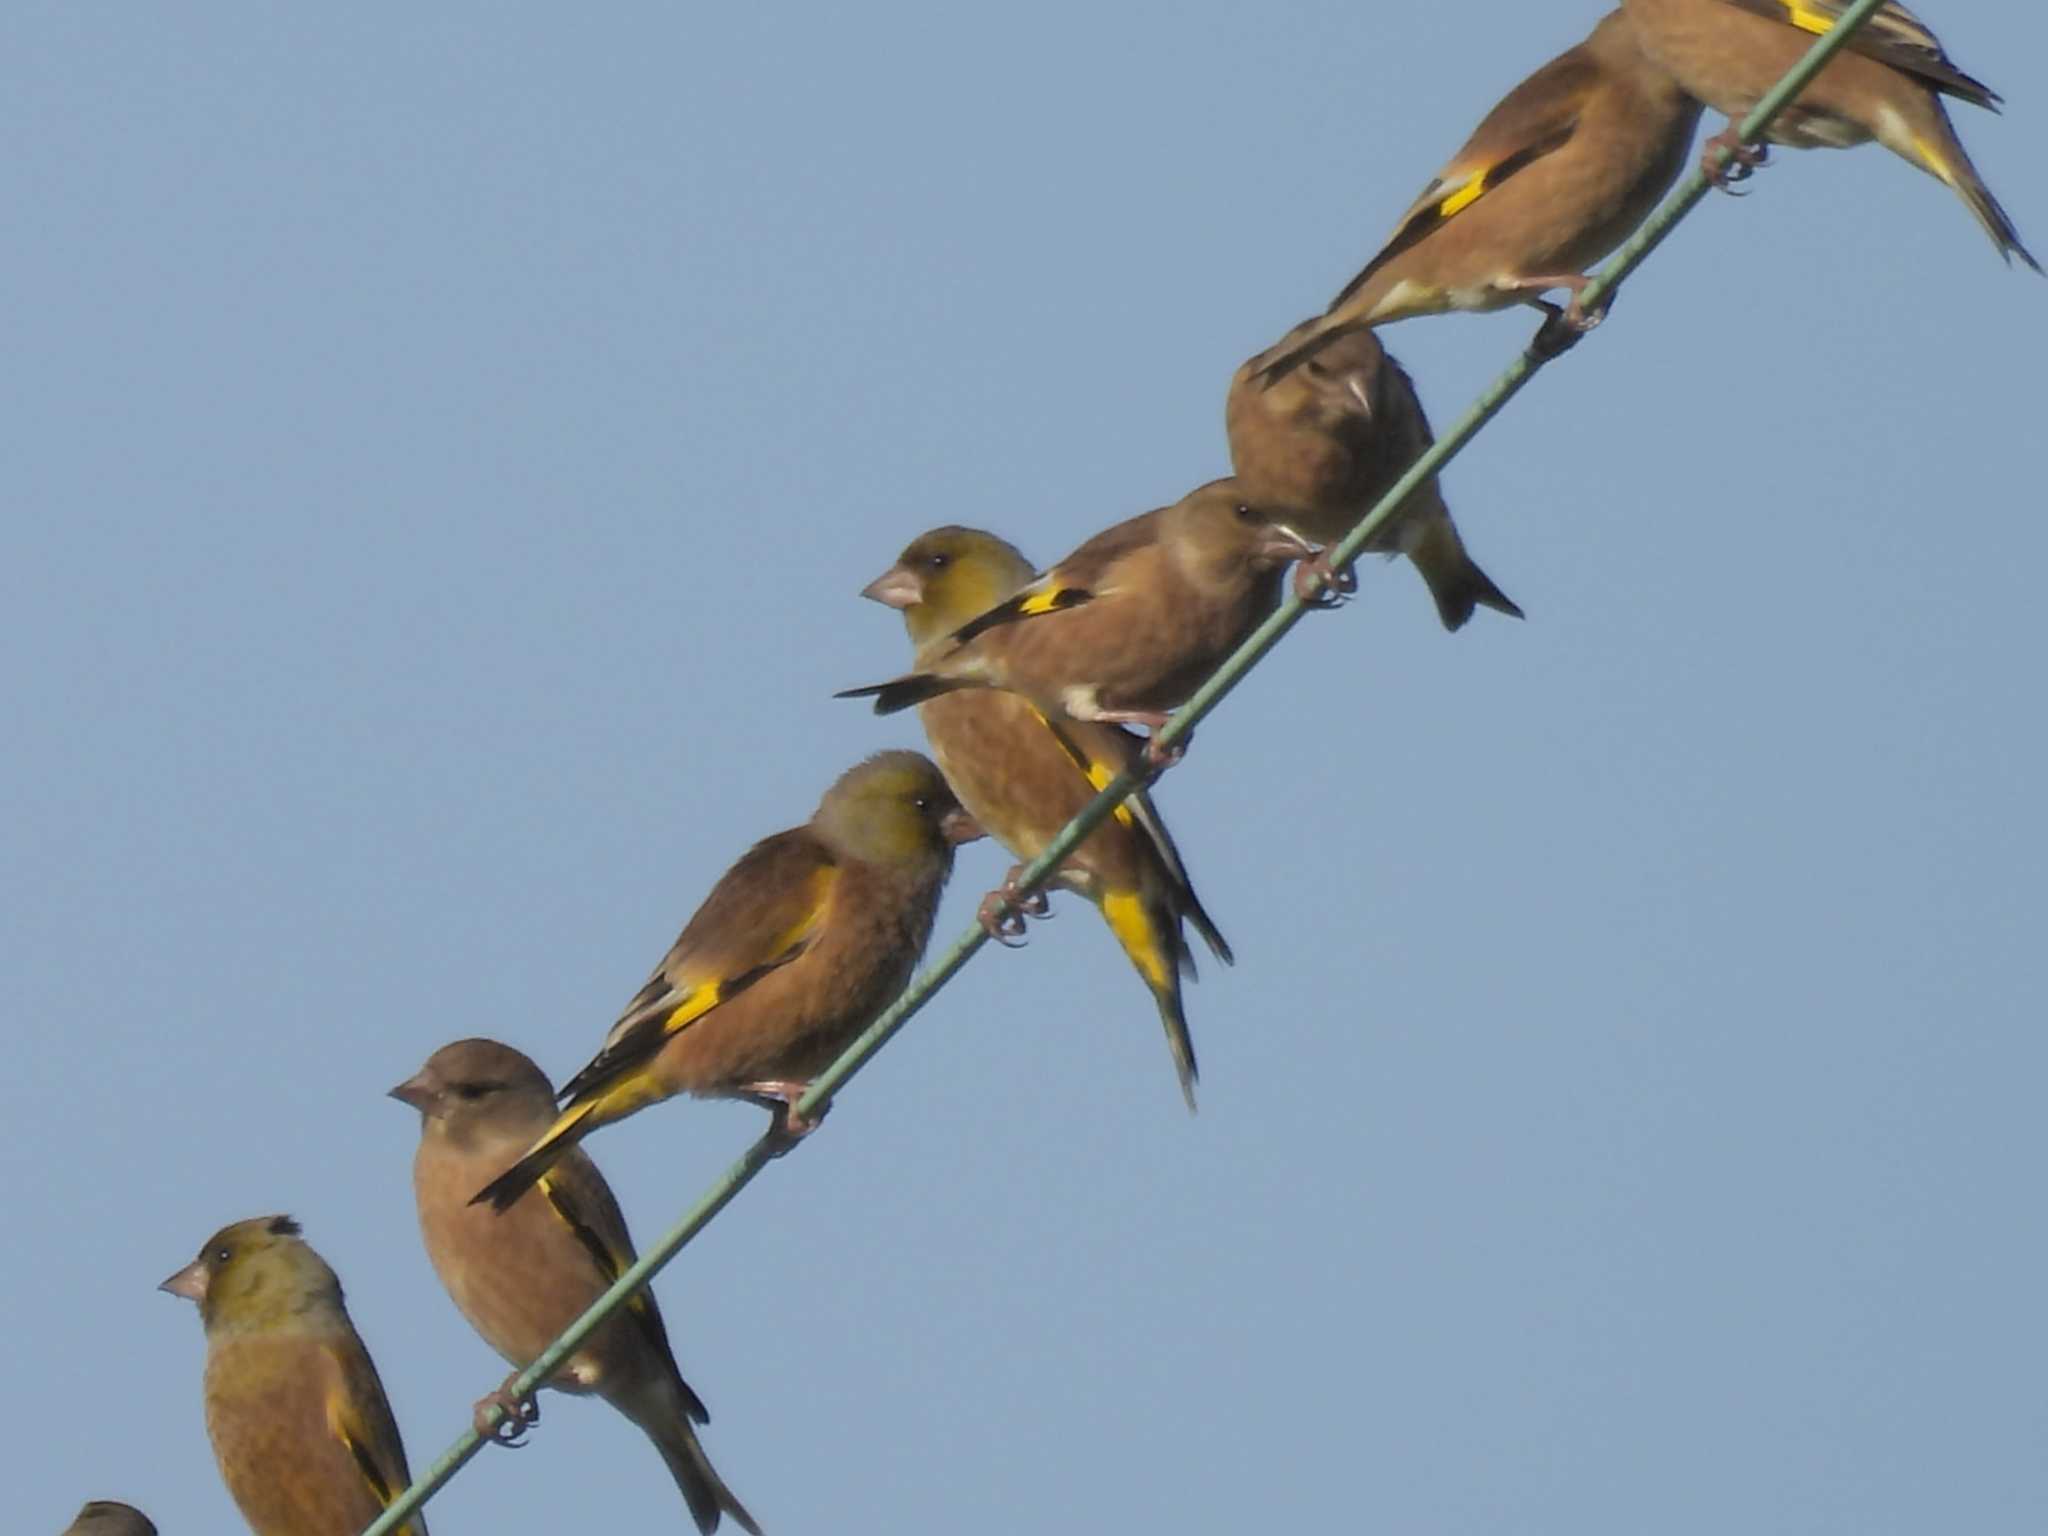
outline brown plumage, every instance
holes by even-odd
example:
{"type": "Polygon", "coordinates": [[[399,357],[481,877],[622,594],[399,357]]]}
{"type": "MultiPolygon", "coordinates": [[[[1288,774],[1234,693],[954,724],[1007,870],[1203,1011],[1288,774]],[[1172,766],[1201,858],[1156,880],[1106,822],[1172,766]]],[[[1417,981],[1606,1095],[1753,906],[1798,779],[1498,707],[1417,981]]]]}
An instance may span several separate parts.
{"type": "MultiPolygon", "coordinates": [[[[335,1273],[299,1235],[299,1226],[286,1216],[237,1221],[212,1235],[194,1261],[163,1282],[161,1289],[197,1303],[207,1339],[204,1391],[206,1425],[224,1482],[255,1536],[358,1536],[411,1481],[400,1436],[375,1368],[352,1324],[335,1273]]],[[[397,1530],[410,1536],[427,1536],[425,1520],[416,1514],[397,1530]]]]}
{"type": "Polygon", "coordinates": [[[1264,378],[1276,378],[1337,337],[1363,327],[1452,310],[1489,311],[1524,302],[1560,314],[1540,293],[1561,287],[1573,295],[1561,318],[1574,330],[1598,321],[1578,305],[1587,269],[1627,239],[1682,172],[1700,108],[1639,46],[1629,19],[1613,11],[1581,43],[1548,63],[1503,98],[1403,215],[1388,243],[1333,301],[1327,314],[1265,365],[1264,378]]]}
{"type": "MultiPolygon", "coordinates": [[[[1069,720],[1055,724],[1022,696],[997,690],[968,688],[929,699],[918,708],[932,753],[968,813],[1019,860],[1033,860],[1106,783],[1134,761],[1142,743],[1117,726],[1069,720]]],[[[1192,1110],[1197,1067],[1182,1000],[1182,978],[1194,971],[1181,926],[1192,922],[1219,959],[1229,963],[1231,952],[1195,895],[1175,847],[1147,793],[1140,790],[1070,854],[1052,883],[1093,902],[1155,1000],[1185,1098],[1192,1110]]],[[[987,532],[950,525],[921,535],[862,594],[902,611],[914,650],[920,659],[967,622],[1030,583],[1035,570],[1015,547],[987,532]]],[[[1006,893],[997,891],[984,906],[985,920],[999,927],[1006,893]]]]}
{"type": "MultiPolygon", "coordinates": [[[[1226,399],[1226,427],[1235,477],[1254,499],[1289,509],[1290,526],[1326,547],[1338,543],[1435,441],[1412,381],[1369,328],[1338,338],[1263,386],[1257,381],[1277,358],[1294,349],[1314,322],[1307,322],[1238,368],[1226,399]]],[[[1523,613],[1468,555],[1433,475],[1365,547],[1376,552],[1405,554],[1422,574],[1446,628],[1456,631],[1480,604],[1517,618],[1523,613]]]]}
{"type": "Polygon", "coordinates": [[[563,1112],[529,1152],[477,1194],[502,1210],[510,1206],[565,1150],[594,1130],[677,1094],[746,1098],[778,1109],[778,1127],[793,1137],[810,1128],[792,1114],[796,1098],[904,988],[927,941],[956,844],[981,835],[931,761],[916,752],[891,750],[865,760],[835,781],[808,823],[761,840],[721,877],[648,981],[613,1026],[600,1053],[563,1087],[563,1112]]]}
{"type": "MultiPolygon", "coordinates": [[[[1940,100],[1944,94],[1996,111],[1999,96],[1954,65],[1933,33],[1902,5],[1886,4],[1851,38],[1767,131],[1768,142],[1799,148],[1850,147],[1874,140],[1955,190],[2006,260],[2017,257],[2038,272],[2042,267],[2021,243],[2016,229],[1969,159],[1940,100]]],[[[1715,146],[1734,146],[1733,124],[1748,114],[1847,8],[1840,0],[1622,0],[1644,47],[1695,98],[1730,118],[1731,127],[1709,141],[1710,170],[1715,146]]]]}
{"type": "Polygon", "coordinates": [[[157,1536],[157,1526],[137,1509],[119,1501],[94,1500],[85,1504],[62,1536],[157,1536]]]}
{"type": "Polygon", "coordinates": [[[1158,727],[1279,603],[1279,570],[1290,561],[1314,557],[1315,549],[1271,510],[1252,503],[1235,481],[1223,478],[1199,488],[1172,506],[1139,515],[1100,533],[1008,599],[972,620],[920,657],[919,670],[886,684],[846,690],[839,697],[874,696],[876,713],[892,713],[960,688],[1001,688],[1023,695],[1050,717],[1158,727]]]}
{"type": "MultiPolygon", "coordinates": [[[[474,1191],[506,1170],[554,1122],[556,1097],[546,1075],[524,1054],[493,1040],[467,1039],[443,1047],[391,1095],[421,1111],[421,1134],[414,1162],[414,1191],[423,1240],[433,1266],[457,1307],[488,1344],[519,1371],[532,1363],[637,1257],[622,1212],[603,1174],[579,1147],[568,1150],[531,1189],[501,1213],[470,1202],[474,1191]]],[[[658,1449],[702,1533],[716,1531],[723,1513],[755,1536],[760,1529],[710,1464],[693,1427],[710,1419],[705,1406],[680,1375],[655,1298],[643,1289],[585,1341],[547,1385],[571,1394],[597,1393],[645,1433],[658,1449]]],[[[485,1399],[484,1404],[504,1403],[502,1392],[485,1399]]]]}

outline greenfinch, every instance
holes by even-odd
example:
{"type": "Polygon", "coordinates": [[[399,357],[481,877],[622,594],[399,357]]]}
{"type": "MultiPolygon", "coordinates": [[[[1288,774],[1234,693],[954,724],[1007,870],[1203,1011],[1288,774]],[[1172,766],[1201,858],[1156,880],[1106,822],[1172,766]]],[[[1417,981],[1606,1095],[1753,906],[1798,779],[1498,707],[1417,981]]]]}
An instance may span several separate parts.
{"type": "Polygon", "coordinates": [[[1617,10],[1601,20],[1588,38],[1543,66],[1504,97],[1401,217],[1390,240],[1335,298],[1327,313],[1264,365],[1262,383],[1277,378],[1335,338],[1361,328],[1447,311],[1492,311],[1522,302],[1543,309],[1562,327],[1560,345],[1598,322],[1601,313],[1581,306],[1589,267],[1625,241],[1682,173],[1701,108],[1640,46],[1630,19],[1617,10]],[[1571,294],[1563,311],[1540,295],[1559,288],[1571,294]]]}
{"type": "MultiPolygon", "coordinates": [[[[1279,569],[1296,560],[1313,571],[1320,552],[1270,510],[1253,503],[1235,480],[1221,479],[1200,487],[1175,504],[1136,516],[1099,533],[1045,573],[920,654],[917,671],[884,684],[845,690],[838,697],[874,697],[876,714],[897,712],[958,688],[995,688],[1021,694],[1050,718],[1162,727],[1168,718],[1280,602],[1279,569]]],[[[1334,581],[1325,565],[1298,590],[1334,581]]],[[[1147,742],[1147,758],[1156,766],[1170,760],[1147,742]]]]}
{"type": "Polygon", "coordinates": [[[157,1529],[153,1522],[132,1506],[118,1501],[96,1500],[86,1503],[62,1536],[157,1536],[157,1529]]]}
{"type": "MultiPolygon", "coordinates": [[[[400,1436],[373,1363],[350,1320],[335,1271],[301,1238],[299,1224],[282,1215],[243,1220],[220,1229],[202,1246],[196,1259],[163,1282],[160,1289],[197,1303],[208,1343],[203,1387],[206,1424],[223,1480],[255,1536],[357,1536],[412,1482],[400,1436]]],[[[409,1536],[427,1536],[425,1520],[416,1514],[397,1530],[409,1536]]]]}
{"type": "Polygon", "coordinates": [[[573,1145],[593,1131],[679,1093],[742,1098],[774,1110],[776,1135],[793,1140],[811,1128],[794,1110],[806,1088],[903,990],[928,939],[956,845],[982,835],[928,757],[902,750],[879,753],[847,771],[827,791],[809,822],[759,841],[724,874],[611,1030],[599,1054],[562,1088],[563,1110],[527,1152],[474,1196],[505,1211],[573,1145]]]}
{"type": "MultiPolygon", "coordinates": [[[[1954,65],[1937,37],[1903,5],[1883,4],[1766,130],[1767,142],[1798,148],[1847,148],[1874,140],[1957,193],[2008,263],[2015,256],[2038,272],[2042,269],[1964,151],[1940,98],[1945,94],[1996,111],[2000,97],[1954,65]]],[[[1844,0],[1622,0],[1644,47],[1692,96],[1730,118],[1727,128],[1707,141],[1704,166],[1716,180],[1738,179],[1763,157],[1739,143],[1735,126],[1843,14],[1844,0]],[[1722,173],[1719,150],[1730,150],[1738,168],[1722,173]]]]}
{"type": "MultiPolygon", "coordinates": [[[[1141,743],[1117,726],[1070,720],[1055,724],[1019,694],[971,688],[935,696],[918,707],[932,753],[966,810],[1019,860],[1032,861],[1105,784],[1133,762],[1141,743]]],[[[1198,1067],[1182,1003],[1181,978],[1194,972],[1182,925],[1191,922],[1220,960],[1230,963],[1231,951],[1192,889],[1173,843],[1147,793],[1138,791],[1066,858],[1052,883],[1093,902],[1154,998],[1185,1098],[1192,1110],[1198,1067]]],[[[864,596],[902,611],[914,652],[920,659],[969,621],[1030,583],[1035,569],[1013,545],[986,531],[948,525],[914,539],[891,568],[862,590],[864,596]]],[[[982,905],[981,920],[990,933],[1006,943],[1021,930],[1012,879],[982,905]]]]}
{"type": "MultiPolygon", "coordinates": [[[[621,1209],[601,1172],[580,1148],[570,1148],[529,1191],[501,1213],[470,1203],[471,1193],[512,1164],[553,1123],[555,1098],[549,1079],[526,1055],[494,1040],[467,1039],[442,1047],[390,1095],[420,1111],[421,1133],[412,1170],[416,1205],[426,1252],[455,1305],[476,1331],[518,1371],[524,1370],[634,1262],[636,1255],[621,1209]]],[[[598,1393],[654,1442],[701,1531],[710,1536],[725,1513],[753,1536],[760,1529],[710,1464],[692,1424],[708,1423],[708,1411],[680,1374],[653,1293],[643,1288],[587,1339],[547,1384],[566,1393],[598,1393]]],[[[505,1408],[497,1437],[513,1436],[536,1415],[501,1389],[478,1404],[478,1428],[489,1434],[486,1408],[505,1408]]]]}
{"type": "MultiPolygon", "coordinates": [[[[1227,394],[1225,419],[1235,478],[1259,501],[1289,508],[1290,525],[1320,545],[1336,545],[1435,441],[1412,381],[1369,328],[1354,332],[1322,347],[1312,357],[1263,386],[1257,381],[1277,356],[1295,347],[1312,320],[1239,366],[1227,394]]],[[[1405,554],[1420,571],[1446,629],[1457,631],[1480,604],[1517,618],[1523,613],[1469,556],[1433,475],[1413,492],[1404,506],[1366,545],[1371,551],[1405,554]]]]}

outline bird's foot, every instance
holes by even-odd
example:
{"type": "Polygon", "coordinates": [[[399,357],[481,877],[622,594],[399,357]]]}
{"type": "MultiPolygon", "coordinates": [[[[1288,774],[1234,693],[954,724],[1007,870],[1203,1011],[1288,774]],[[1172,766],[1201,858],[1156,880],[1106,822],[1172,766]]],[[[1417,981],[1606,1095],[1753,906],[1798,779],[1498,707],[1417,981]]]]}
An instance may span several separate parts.
{"type": "Polygon", "coordinates": [[[1184,733],[1175,745],[1167,748],[1158,743],[1157,736],[1171,718],[1169,714],[1159,711],[1125,710],[1101,710],[1088,717],[1103,723],[1146,726],[1150,733],[1142,753],[1142,760],[1155,775],[1179,763],[1192,737],[1192,732],[1184,733]]]}
{"type": "Polygon", "coordinates": [[[514,1372],[502,1385],[476,1402],[473,1413],[473,1424],[478,1434],[485,1440],[511,1448],[522,1448],[528,1431],[540,1422],[540,1410],[535,1396],[519,1397],[511,1391],[518,1374],[514,1372]],[[503,1415],[493,1422],[491,1416],[494,1409],[503,1415]]]}
{"type": "Polygon", "coordinates": [[[1735,184],[1745,181],[1758,169],[1770,163],[1768,146],[1746,144],[1739,136],[1736,124],[1731,120],[1720,133],[1707,138],[1702,147],[1701,168],[1710,183],[1718,190],[1737,196],[1747,195],[1736,190],[1735,184]]]}
{"type": "Polygon", "coordinates": [[[1002,885],[988,894],[981,903],[977,915],[978,921],[990,937],[1006,947],[1021,947],[1027,942],[1025,918],[1049,919],[1053,915],[1048,896],[1042,890],[1020,896],[1017,887],[1024,865],[1014,865],[1002,885]]]}
{"type": "Polygon", "coordinates": [[[1297,561],[1293,567],[1292,582],[1295,595],[1307,606],[1324,609],[1331,609],[1342,606],[1357,590],[1356,575],[1350,570],[1336,571],[1326,550],[1311,557],[1297,561]]]}
{"type": "Polygon", "coordinates": [[[829,1102],[807,1115],[799,1114],[795,1105],[811,1087],[809,1081],[763,1080],[743,1084],[738,1096],[770,1111],[773,1116],[769,1135],[777,1144],[773,1154],[779,1157],[817,1129],[831,1108],[829,1102]]]}

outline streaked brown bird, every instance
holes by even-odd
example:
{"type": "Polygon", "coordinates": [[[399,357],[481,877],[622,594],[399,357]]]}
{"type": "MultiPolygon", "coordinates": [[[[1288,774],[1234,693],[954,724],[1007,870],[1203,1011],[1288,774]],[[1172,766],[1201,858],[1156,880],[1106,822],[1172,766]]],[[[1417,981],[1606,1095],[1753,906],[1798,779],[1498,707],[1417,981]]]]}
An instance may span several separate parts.
{"type": "MultiPolygon", "coordinates": [[[[634,1262],[636,1255],[622,1211],[601,1172],[580,1148],[570,1148],[529,1190],[501,1213],[470,1202],[474,1191],[504,1171],[551,1126],[556,1096],[544,1073],[524,1053],[489,1039],[467,1039],[442,1047],[390,1095],[420,1111],[421,1133],[414,1161],[414,1191],[423,1240],[434,1269],[457,1307],[484,1340],[518,1371],[524,1370],[634,1262]]],[[[547,1384],[568,1394],[599,1394],[654,1442],[700,1530],[710,1536],[725,1514],[754,1536],[760,1529],[711,1465],[692,1425],[709,1423],[709,1412],[679,1372],[655,1297],[644,1288],[589,1337],[547,1384]]],[[[499,1439],[512,1439],[538,1415],[503,1388],[478,1403],[478,1428],[490,1434],[484,1411],[493,1405],[507,1411],[495,1430],[499,1439]]]]}
{"type": "MultiPolygon", "coordinates": [[[[1337,338],[1263,386],[1257,380],[1316,323],[1311,320],[1239,367],[1226,397],[1226,427],[1235,477],[1253,498],[1289,509],[1289,525],[1320,545],[1336,545],[1435,441],[1412,381],[1369,328],[1337,338]]],[[[1480,604],[1517,618],[1523,613],[1469,556],[1434,477],[1430,477],[1366,546],[1370,551],[1406,555],[1421,573],[1446,628],[1455,632],[1480,604]]]]}
{"type": "MultiPolygon", "coordinates": [[[[1798,148],[1849,148],[1874,139],[1910,164],[1939,179],[1959,196],[2008,262],[2015,256],[2039,273],[2042,269],[1964,151],[1940,98],[1945,94],[1996,111],[2000,97],[1954,65],[1935,35],[1903,5],[1886,4],[1856,33],[1766,131],[1768,142],[1798,148]]],[[[1741,148],[1734,128],[1848,8],[1841,0],[1622,0],[1643,46],[1692,96],[1730,118],[1728,126],[1708,140],[1703,164],[1718,180],[1718,149],[1728,148],[1745,167],[1762,158],[1741,148]]]]}
{"type": "Polygon", "coordinates": [[[1548,63],[1504,97],[1404,214],[1390,240],[1299,339],[1264,365],[1262,382],[1278,377],[1337,337],[1365,327],[1446,311],[1492,311],[1522,302],[1542,308],[1572,335],[1596,325],[1601,312],[1586,312],[1580,302],[1588,268],[1627,239],[1681,174],[1701,107],[1640,47],[1630,20],[1618,10],[1604,17],[1586,40],[1548,63]],[[1563,311],[1540,295],[1557,288],[1572,295],[1563,311]]]}
{"type": "Polygon", "coordinates": [[[157,1526],[133,1506],[118,1501],[96,1500],[86,1503],[62,1536],[157,1536],[157,1526]]]}
{"type": "MultiPolygon", "coordinates": [[[[1099,789],[1136,760],[1143,743],[1117,726],[1071,720],[1054,723],[1024,697],[1000,690],[966,689],[931,697],[918,708],[933,755],[967,812],[1020,861],[1034,860],[1099,789]]],[[[1051,883],[1093,903],[1155,1000],[1186,1102],[1192,1111],[1198,1068],[1182,1001],[1182,979],[1195,971],[1182,926],[1191,922],[1219,960],[1230,964],[1231,950],[1197,898],[1179,855],[1147,792],[1139,790],[1070,854],[1051,883]]],[[[919,660],[966,623],[1031,582],[1035,569],[1013,545],[983,530],[947,525],[914,539],[891,568],[863,589],[863,595],[900,611],[919,660]]],[[[1006,943],[1022,928],[1013,886],[1021,864],[980,909],[984,927],[1006,943]]]]}
{"type": "MultiPolygon", "coordinates": [[[[299,1224],[284,1215],[231,1223],[210,1237],[195,1260],[165,1280],[160,1289],[197,1303],[208,1343],[203,1385],[206,1423],[222,1477],[243,1517],[257,1536],[358,1536],[411,1482],[402,1442],[374,1365],[346,1311],[335,1271],[301,1238],[299,1224]]],[[[426,1536],[426,1521],[415,1514],[397,1531],[426,1536]]]]}
{"type": "Polygon", "coordinates": [[[745,1099],[776,1111],[776,1133],[792,1140],[811,1129],[794,1110],[810,1083],[902,992],[928,939],[956,845],[982,835],[931,761],[916,751],[880,752],[845,772],[826,793],[809,823],[760,840],[722,876],[647,982],[609,1032],[601,1052],[562,1088],[563,1110],[530,1150],[474,1196],[505,1211],[570,1148],[593,1131],[679,1093],[745,1099]]]}
{"type": "MultiPolygon", "coordinates": [[[[890,682],[842,691],[838,697],[874,697],[876,714],[892,713],[962,688],[998,688],[1021,694],[1050,718],[1148,726],[1155,732],[1280,601],[1280,568],[1297,559],[1310,569],[1319,557],[1315,546],[1278,520],[1280,514],[1252,502],[1235,480],[1221,479],[1198,488],[1177,503],[1127,520],[1096,535],[1051,569],[921,654],[917,671],[890,682]]],[[[1323,571],[1297,583],[1306,596],[1311,584],[1335,582],[1323,571]]],[[[1146,754],[1156,764],[1171,760],[1147,743],[1146,754]]]]}

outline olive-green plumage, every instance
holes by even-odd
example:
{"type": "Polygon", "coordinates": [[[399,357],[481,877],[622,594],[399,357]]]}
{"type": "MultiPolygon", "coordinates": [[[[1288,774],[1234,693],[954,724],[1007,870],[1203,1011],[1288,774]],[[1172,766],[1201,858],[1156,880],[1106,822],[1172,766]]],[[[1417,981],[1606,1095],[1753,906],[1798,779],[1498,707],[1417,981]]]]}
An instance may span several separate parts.
{"type": "MultiPolygon", "coordinates": [[[[1055,724],[1019,694],[972,688],[933,697],[918,707],[932,753],[968,813],[1020,861],[1034,860],[1106,782],[1131,764],[1142,743],[1119,727],[1069,720],[1055,724]]],[[[1149,795],[1140,790],[1069,855],[1052,883],[1094,903],[1155,999],[1185,1098],[1193,1109],[1197,1067],[1182,1002],[1182,977],[1194,969],[1181,929],[1192,922],[1220,960],[1230,961],[1230,951],[1198,900],[1149,795]]],[[[1035,570],[1011,544],[985,531],[951,526],[932,530],[912,542],[888,571],[864,589],[864,595],[902,611],[915,654],[920,660],[962,626],[1031,582],[1035,570]]]]}
{"type": "Polygon", "coordinates": [[[1000,688],[1022,695],[1049,717],[1159,727],[1279,603],[1281,567],[1316,553],[1312,545],[1279,521],[1279,513],[1251,502],[1234,480],[1221,479],[1200,487],[1175,504],[1127,520],[1097,535],[1024,588],[920,653],[919,670],[886,684],[848,690],[839,697],[874,696],[876,713],[892,713],[960,688],[1000,688]]]}
{"type": "MultiPolygon", "coordinates": [[[[489,1039],[467,1039],[440,1049],[391,1095],[421,1111],[421,1134],[414,1161],[414,1193],[424,1244],[436,1272],[463,1316],[515,1370],[529,1366],[637,1257],[622,1212],[603,1174],[580,1148],[570,1148],[535,1186],[501,1213],[470,1201],[476,1190],[512,1165],[555,1119],[555,1092],[538,1066],[517,1050],[489,1039]]],[[[590,1336],[547,1385],[571,1394],[599,1394],[654,1441],[702,1533],[716,1531],[723,1513],[755,1536],[760,1529],[710,1464],[692,1424],[709,1422],[707,1409],[679,1372],[655,1298],[644,1289],[590,1336]]]]}
{"type": "Polygon", "coordinates": [[[982,835],[930,760],[915,752],[889,750],[850,769],[827,791],[810,822],[759,841],[718,881],[648,981],[612,1028],[600,1053],[563,1087],[564,1110],[531,1150],[475,1196],[505,1210],[570,1146],[592,1131],[676,1094],[743,1098],[780,1106],[779,1124],[797,1135],[807,1128],[791,1118],[795,1099],[903,990],[928,939],[956,844],[982,835]]]}
{"type": "MultiPolygon", "coordinates": [[[[1233,378],[1226,402],[1226,428],[1235,477],[1257,500],[1288,509],[1290,526],[1326,547],[1341,540],[1435,441],[1412,381],[1369,328],[1339,337],[1264,385],[1258,381],[1274,361],[1294,349],[1315,322],[1307,322],[1243,364],[1233,378]]],[[[1412,493],[1401,510],[1366,545],[1372,551],[1405,554],[1423,575],[1445,628],[1456,631],[1480,604],[1519,618],[1520,610],[1469,556],[1433,475],[1412,493]]]]}
{"type": "Polygon", "coordinates": [[[157,1536],[157,1526],[133,1506],[118,1501],[96,1500],[85,1504],[62,1536],[157,1536]]]}
{"type": "MultiPolygon", "coordinates": [[[[276,1215],[236,1222],[213,1234],[194,1261],[162,1283],[162,1289],[197,1303],[208,1341],[203,1393],[207,1428],[224,1482],[255,1536],[358,1536],[411,1481],[400,1436],[375,1368],[350,1320],[336,1274],[303,1239],[291,1218],[276,1215]]],[[[410,1536],[426,1536],[426,1522],[416,1515],[397,1530],[410,1536]]]]}
{"type": "MultiPolygon", "coordinates": [[[[1883,5],[1776,119],[1766,135],[1770,142],[1796,148],[1851,147],[1873,140],[1955,190],[2006,260],[2015,256],[2037,271],[2042,270],[1969,159],[1940,100],[1945,94],[1995,111],[1998,95],[1954,65],[1936,36],[1903,5],[1883,5]]],[[[1842,0],[1622,0],[1645,49],[1695,98],[1736,122],[1748,114],[1847,8],[1842,0]]],[[[1731,135],[1725,131],[1712,142],[1727,143],[1731,135]]]]}
{"type": "Polygon", "coordinates": [[[1386,245],[1334,300],[1326,314],[1265,365],[1267,378],[1277,377],[1338,335],[1415,316],[1453,311],[1491,311],[1521,302],[1556,311],[1539,294],[1560,287],[1574,295],[1565,317],[1581,329],[1598,319],[1577,309],[1586,269],[1624,242],[1682,172],[1701,108],[1640,48],[1629,20],[1618,10],[1605,17],[1586,40],[1549,62],[1503,98],[1407,210],[1386,245]]]}

